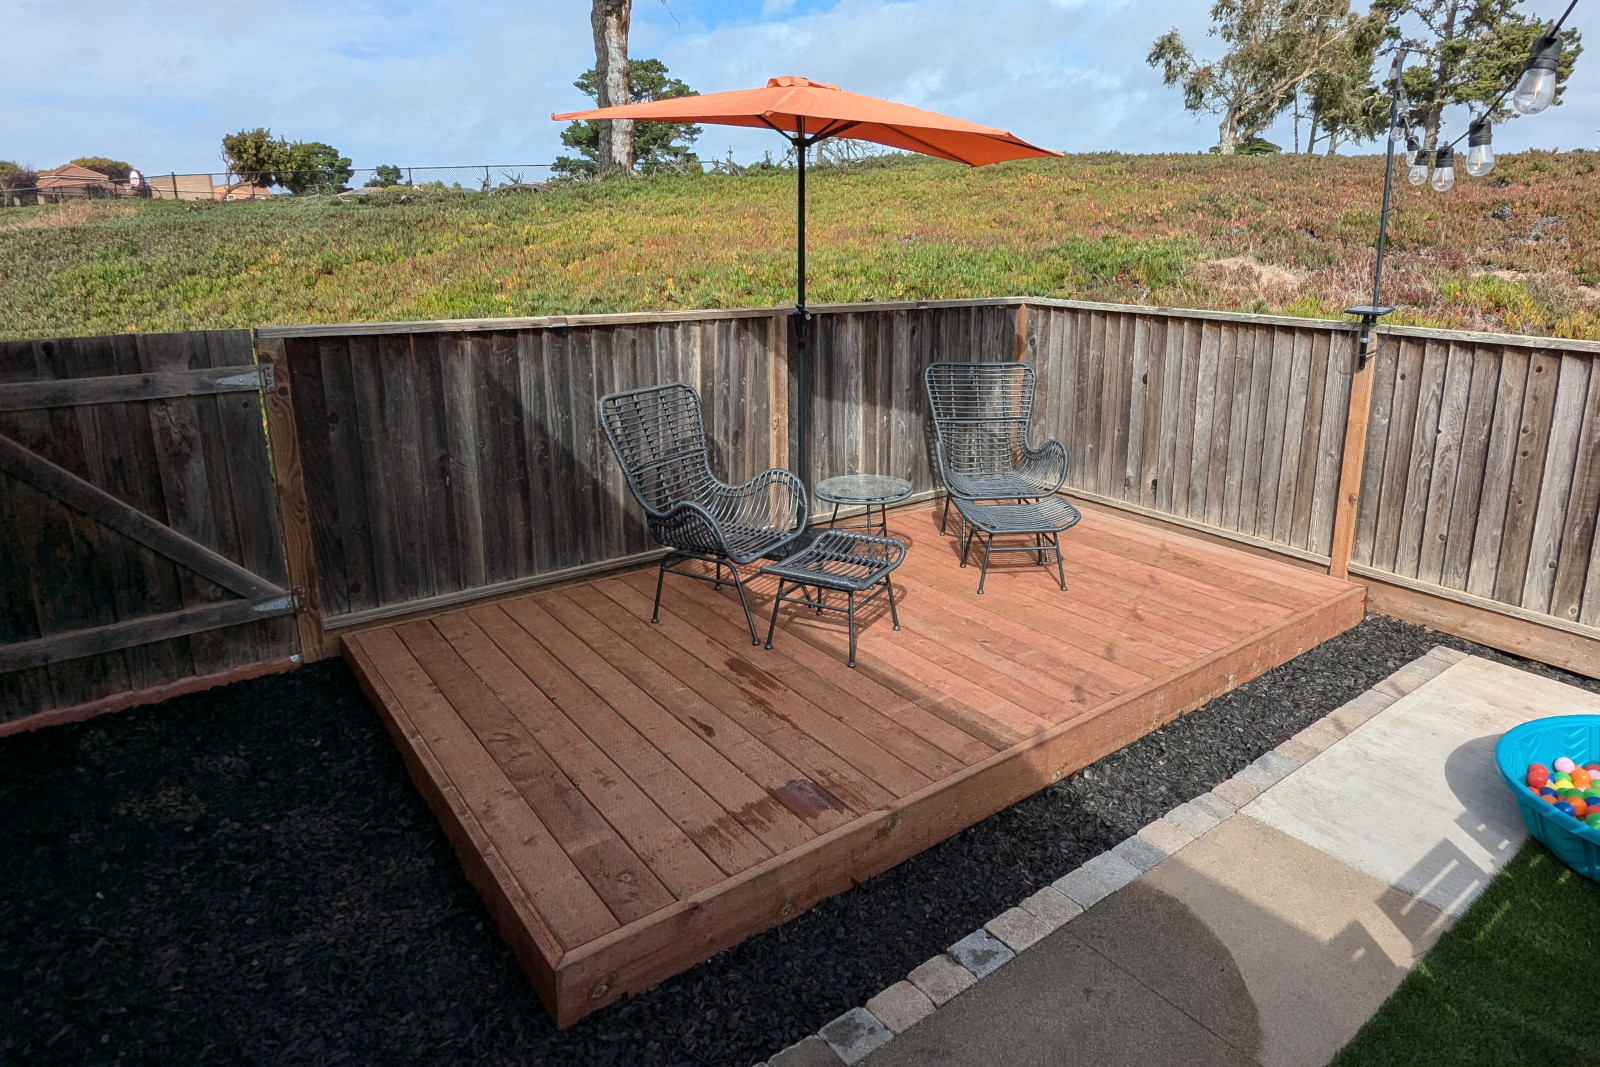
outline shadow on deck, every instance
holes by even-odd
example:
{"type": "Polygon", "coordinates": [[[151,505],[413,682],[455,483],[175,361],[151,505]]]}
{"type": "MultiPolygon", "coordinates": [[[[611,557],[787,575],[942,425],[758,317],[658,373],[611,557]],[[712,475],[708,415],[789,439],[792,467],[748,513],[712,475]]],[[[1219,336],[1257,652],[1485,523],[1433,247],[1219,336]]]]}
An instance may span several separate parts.
{"type": "MultiPolygon", "coordinates": [[[[890,532],[911,547],[894,580],[903,630],[892,631],[884,602],[863,616],[858,670],[846,668],[844,618],[785,608],[771,652],[752,646],[734,593],[669,575],[659,625],[649,624],[655,569],[620,573],[349,635],[344,650],[466,867],[558,1026],[683,970],[914,854],[1360,622],[1365,599],[1358,585],[1091,510],[1062,540],[1068,591],[1022,554],[998,559],[980,596],[975,566],[960,570],[954,538],[938,535],[938,512],[925,505],[890,513],[890,532]]],[[[765,621],[775,583],[756,579],[752,609],[765,621]]]]}

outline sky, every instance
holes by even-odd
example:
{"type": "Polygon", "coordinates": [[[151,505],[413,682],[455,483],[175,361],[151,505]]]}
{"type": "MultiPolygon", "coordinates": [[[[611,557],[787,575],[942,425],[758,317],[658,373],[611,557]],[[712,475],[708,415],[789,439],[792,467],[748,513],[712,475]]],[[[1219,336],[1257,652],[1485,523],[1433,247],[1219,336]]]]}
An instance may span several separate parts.
{"type": "MultiPolygon", "coordinates": [[[[8,104],[0,112],[0,158],[43,169],[86,154],[124,159],[148,173],[221,171],[220,138],[237,129],[264,126],[291,139],[331,142],[358,167],[547,163],[562,151],[552,113],[588,105],[570,82],[595,62],[586,0],[446,0],[373,3],[279,0],[220,5],[211,0],[0,0],[0,68],[7,71],[8,104]]],[[[658,58],[700,92],[757,86],[774,74],[796,74],[1010,130],[1027,141],[1067,151],[1193,152],[1216,143],[1215,118],[1190,115],[1144,60],[1152,39],[1176,26],[1203,58],[1218,54],[1207,34],[1207,0],[634,0],[630,54],[658,58]]],[[[1511,122],[1496,132],[1495,149],[1600,147],[1600,26],[1587,25],[1600,0],[1579,4],[1572,21],[1592,39],[1558,108],[1511,122]]],[[[753,159],[786,147],[773,133],[708,126],[696,148],[702,158],[753,159]]],[[[1563,0],[1525,0],[1524,11],[1553,18],[1563,0]]],[[[1293,126],[1284,118],[1266,136],[1290,148],[1293,126]]],[[[1464,128],[1465,118],[1446,113],[1447,134],[1464,128]]]]}

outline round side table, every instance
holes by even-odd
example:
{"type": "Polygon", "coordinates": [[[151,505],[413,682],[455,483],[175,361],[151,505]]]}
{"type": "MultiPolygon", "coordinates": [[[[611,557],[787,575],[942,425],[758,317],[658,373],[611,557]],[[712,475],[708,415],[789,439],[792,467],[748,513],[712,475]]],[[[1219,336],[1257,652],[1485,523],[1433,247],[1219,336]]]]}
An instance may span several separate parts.
{"type": "Polygon", "coordinates": [[[907,480],[889,476],[866,474],[854,474],[825,479],[816,486],[815,495],[819,500],[833,504],[833,513],[829,528],[835,527],[840,506],[865,506],[865,526],[852,527],[871,533],[879,529],[887,537],[887,506],[907,499],[912,493],[912,484],[907,480]],[[881,519],[874,521],[873,510],[879,508],[881,519]]]}

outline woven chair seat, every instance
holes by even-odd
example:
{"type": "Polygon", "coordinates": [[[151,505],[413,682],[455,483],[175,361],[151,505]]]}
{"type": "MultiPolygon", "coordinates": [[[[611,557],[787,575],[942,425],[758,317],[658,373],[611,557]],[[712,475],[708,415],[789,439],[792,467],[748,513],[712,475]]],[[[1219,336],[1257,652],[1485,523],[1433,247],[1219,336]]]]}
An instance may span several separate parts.
{"type": "Polygon", "coordinates": [[[956,501],[957,511],[966,522],[990,535],[1060,533],[1077,524],[1082,517],[1075,507],[1058,495],[1035,501],[1022,503],[986,504],[960,499],[956,501]]]}
{"type": "Polygon", "coordinates": [[[899,566],[906,553],[906,546],[898,540],[839,530],[830,530],[821,534],[810,546],[780,563],[764,566],[760,572],[804,584],[817,585],[840,591],[862,591],[871,587],[899,566]]]}

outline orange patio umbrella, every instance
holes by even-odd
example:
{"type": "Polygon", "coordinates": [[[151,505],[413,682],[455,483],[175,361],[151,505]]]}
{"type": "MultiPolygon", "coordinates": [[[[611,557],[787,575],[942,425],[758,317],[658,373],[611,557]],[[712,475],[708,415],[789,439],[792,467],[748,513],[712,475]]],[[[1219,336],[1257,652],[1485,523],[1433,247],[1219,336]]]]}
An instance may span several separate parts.
{"type": "Polygon", "coordinates": [[[828,138],[841,137],[862,140],[977,166],[1013,159],[1062,155],[1030,144],[1003,130],[856,93],[800,77],[773,77],[763,88],[675,98],[553,115],[552,120],[621,120],[705,123],[771,129],[785,137],[796,148],[798,239],[796,330],[799,389],[798,469],[803,479],[806,465],[806,371],[807,321],[805,278],[805,150],[828,138]]]}

